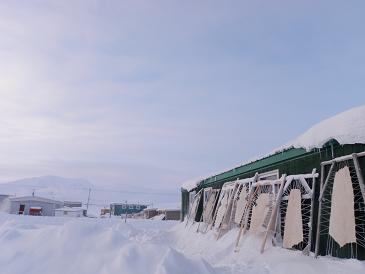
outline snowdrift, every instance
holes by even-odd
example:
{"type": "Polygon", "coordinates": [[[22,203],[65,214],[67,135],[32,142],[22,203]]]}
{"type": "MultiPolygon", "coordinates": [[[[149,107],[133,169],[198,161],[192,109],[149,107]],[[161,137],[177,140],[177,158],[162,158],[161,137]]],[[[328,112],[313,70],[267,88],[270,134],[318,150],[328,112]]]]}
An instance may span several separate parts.
{"type": "Polygon", "coordinates": [[[273,273],[278,274],[293,273],[300,274],[321,273],[325,274],[342,273],[363,274],[365,270],[365,262],[353,260],[342,260],[323,257],[319,259],[303,256],[301,252],[285,250],[281,248],[270,247],[263,255],[259,254],[258,244],[262,242],[260,238],[250,236],[245,238],[239,253],[233,253],[233,245],[237,230],[232,230],[216,241],[214,233],[210,231],[206,234],[196,233],[196,223],[186,229],[184,223],[167,221],[131,220],[126,223],[119,219],[73,219],[57,217],[40,217],[9,215],[0,213],[0,265],[2,274],[113,274],[226,274],[241,273],[250,274],[273,273]]]}

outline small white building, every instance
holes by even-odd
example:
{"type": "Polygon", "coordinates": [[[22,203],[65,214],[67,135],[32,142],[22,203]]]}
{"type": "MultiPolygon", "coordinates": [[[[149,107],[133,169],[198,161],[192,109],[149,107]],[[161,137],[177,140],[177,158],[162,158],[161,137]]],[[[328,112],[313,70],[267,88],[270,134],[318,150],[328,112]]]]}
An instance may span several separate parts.
{"type": "Polygon", "coordinates": [[[82,207],[82,202],[80,201],[64,201],[64,206],[67,207],[82,207]]]}
{"type": "Polygon", "coordinates": [[[86,210],[80,207],[61,207],[63,208],[55,209],[55,216],[58,217],[82,217],[86,215],[86,210]]]}
{"type": "Polygon", "coordinates": [[[63,202],[55,200],[42,197],[34,196],[26,196],[24,197],[10,197],[10,214],[29,215],[54,216],[55,209],[63,207],[63,202]]]}

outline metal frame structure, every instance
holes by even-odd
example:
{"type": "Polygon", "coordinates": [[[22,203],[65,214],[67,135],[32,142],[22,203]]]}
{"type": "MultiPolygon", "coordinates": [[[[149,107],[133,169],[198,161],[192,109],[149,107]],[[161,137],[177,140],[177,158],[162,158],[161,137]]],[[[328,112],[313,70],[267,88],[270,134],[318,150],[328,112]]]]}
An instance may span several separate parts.
{"type": "Polygon", "coordinates": [[[358,258],[358,247],[365,249],[365,189],[364,180],[358,159],[365,156],[365,152],[355,153],[341,157],[340,157],[321,163],[321,178],[319,202],[319,206],[315,252],[316,258],[320,252],[322,238],[326,237],[326,255],[333,255],[339,257],[343,256],[353,258],[358,258]],[[350,170],[351,180],[354,193],[354,210],[356,222],[356,243],[348,244],[342,248],[346,254],[341,254],[338,246],[329,234],[329,223],[331,212],[331,205],[333,182],[336,171],[337,169],[347,166],[350,170]],[[325,172],[329,165],[329,169],[326,178],[325,176],[325,172]]]}
{"type": "Polygon", "coordinates": [[[202,232],[207,233],[205,232],[209,229],[207,228],[212,224],[214,216],[214,210],[216,206],[217,201],[220,195],[221,190],[219,189],[211,189],[210,188],[208,197],[204,200],[204,204],[203,211],[201,215],[199,224],[197,228],[197,232],[202,232]],[[202,229],[200,228],[202,223],[206,226],[202,229]],[[209,204],[213,205],[209,208],[208,206],[209,204]]]}
{"type": "Polygon", "coordinates": [[[276,180],[267,180],[257,181],[252,184],[248,201],[247,206],[242,217],[242,221],[237,238],[236,243],[236,252],[238,251],[239,243],[242,237],[249,229],[251,223],[252,211],[255,204],[258,198],[261,194],[266,193],[272,195],[271,200],[271,205],[267,214],[263,225],[266,226],[266,233],[263,245],[264,246],[271,226],[273,222],[273,213],[277,212],[277,207],[275,202],[278,195],[282,190],[286,175],[284,174],[280,179],[276,180]]]}
{"type": "Polygon", "coordinates": [[[301,194],[301,210],[302,214],[303,234],[303,242],[298,245],[297,249],[303,250],[304,255],[309,255],[312,243],[313,215],[315,197],[315,193],[316,179],[319,175],[314,168],[311,173],[307,174],[291,175],[287,177],[279,203],[280,204],[278,220],[279,221],[280,235],[284,235],[283,230],[285,227],[285,220],[286,216],[289,197],[291,190],[296,189],[300,190],[301,194]]]}
{"type": "Polygon", "coordinates": [[[214,218],[211,228],[215,228],[217,231],[217,240],[220,237],[223,230],[227,230],[229,220],[227,217],[227,213],[231,210],[234,197],[237,190],[238,185],[236,181],[232,182],[229,182],[223,185],[222,189],[220,193],[217,206],[215,211],[214,218]],[[225,204],[223,203],[223,199],[227,199],[227,203],[225,204]],[[218,224],[217,222],[218,219],[218,224]]]}
{"type": "Polygon", "coordinates": [[[190,206],[189,211],[187,218],[186,224],[185,227],[186,227],[191,219],[192,219],[192,224],[194,224],[197,211],[199,206],[200,200],[203,195],[203,189],[202,189],[196,194],[195,195],[193,201],[191,204],[191,208],[190,206]]]}

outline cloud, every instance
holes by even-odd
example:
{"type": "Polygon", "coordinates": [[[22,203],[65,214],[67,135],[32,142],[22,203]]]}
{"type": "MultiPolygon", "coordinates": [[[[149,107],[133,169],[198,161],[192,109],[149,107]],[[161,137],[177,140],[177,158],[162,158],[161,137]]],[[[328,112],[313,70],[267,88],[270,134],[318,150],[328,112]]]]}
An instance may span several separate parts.
{"type": "Polygon", "coordinates": [[[75,1],[71,2],[49,1],[33,1],[20,4],[13,1],[0,3],[0,97],[0,148],[2,172],[2,181],[22,177],[49,174],[87,178],[96,184],[149,185],[153,188],[177,187],[181,181],[238,163],[255,155],[267,152],[291,139],[317,121],[357,104],[365,98],[360,87],[364,84],[364,31],[360,3],[344,12],[342,3],[308,3],[253,1],[185,1],[180,3],[168,1],[75,1]]]}

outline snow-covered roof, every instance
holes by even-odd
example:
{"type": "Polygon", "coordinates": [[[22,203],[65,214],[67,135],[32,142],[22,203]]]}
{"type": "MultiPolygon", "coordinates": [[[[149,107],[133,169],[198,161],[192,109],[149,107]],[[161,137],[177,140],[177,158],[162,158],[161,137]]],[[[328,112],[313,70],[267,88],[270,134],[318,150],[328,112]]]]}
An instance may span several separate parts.
{"type": "Polygon", "coordinates": [[[190,191],[196,187],[199,182],[205,178],[207,177],[200,177],[198,178],[190,179],[182,183],[181,188],[186,189],[184,190],[190,191]]]}
{"type": "Polygon", "coordinates": [[[326,119],[310,128],[309,130],[284,146],[281,150],[292,147],[297,148],[305,148],[307,151],[315,148],[320,148],[327,142],[333,138],[341,144],[346,144],[365,143],[365,105],[354,108],[336,115],[330,118],[326,119]]]}
{"type": "MultiPolygon", "coordinates": [[[[353,144],[360,143],[365,144],[365,105],[353,108],[322,121],[312,127],[304,133],[295,139],[281,147],[263,156],[244,163],[239,166],[242,166],[292,148],[302,148],[308,151],[317,148],[321,148],[325,144],[332,139],[335,139],[340,145],[349,144],[353,144]]],[[[196,179],[188,180],[182,184],[182,188],[188,191],[192,190],[205,178],[211,177],[229,170],[227,170],[207,176],[196,179]]]]}
{"type": "Polygon", "coordinates": [[[47,203],[56,204],[63,204],[63,202],[46,198],[37,196],[24,196],[22,197],[10,197],[9,199],[12,201],[34,201],[47,203]]]}

